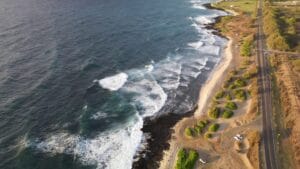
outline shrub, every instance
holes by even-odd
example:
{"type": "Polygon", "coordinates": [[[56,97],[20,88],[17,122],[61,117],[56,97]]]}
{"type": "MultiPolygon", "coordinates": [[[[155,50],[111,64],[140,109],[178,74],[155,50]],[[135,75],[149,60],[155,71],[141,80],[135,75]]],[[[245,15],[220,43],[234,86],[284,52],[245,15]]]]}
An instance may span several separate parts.
{"type": "Polygon", "coordinates": [[[264,16],[264,31],[267,36],[267,38],[266,40],[268,48],[285,51],[290,49],[290,47],[287,41],[283,35],[282,34],[279,23],[279,15],[278,11],[266,5],[264,16]]]}
{"type": "Polygon", "coordinates": [[[194,150],[190,150],[188,154],[187,160],[186,160],[185,164],[185,168],[188,169],[193,169],[196,162],[198,158],[198,153],[194,150]]]}
{"type": "Polygon", "coordinates": [[[232,102],[227,102],[229,103],[226,103],[225,107],[231,110],[236,110],[237,108],[237,107],[236,103],[232,102]]]}
{"type": "Polygon", "coordinates": [[[193,169],[196,162],[198,158],[198,154],[195,150],[185,151],[185,150],[181,148],[178,152],[177,155],[177,159],[175,169],[193,169]]]}
{"type": "Polygon", "coordinates": [[[208,133],[205,133],[204,137],[207,139],[212,138],[212,134],[207,132],[208,133]]]}
{"type": "Polygon", "coordinates": [[[236,88],[237,86],[235,84],[231,84],[231,86],[230,84],[228,88],[231,90],[236,88]]]}
{"type": "Polygon", "coordinates": [[[244,60],[242,64],[246,66],[251,64],[251,61],[247,59],[248,60],[244,60]]]}
{"type": "Polygon", "coordinates": [[[252,77],[250,73],[248,72],[246,72],[243,76],[243,78],[248,80],[252,77]]]}
{"type": "Polygon", "coordinates": [[[215,97],[215,99],[219,99],[224,97],[225,93],[224,91],[221,91],[217,93],[215,97]]]}
{"type": "Polygon", "coordinates": [[[231,75],[233,76],[238,74],[238,71],[234,69],[234,70],[231,71],[230,74],[231,75]]]}
{"type": "Polygon", "coordinates": [[[232,112],[234,111],[229,110],[225,110],[223,113],[222,117],[224,118],[228,118],[232,117],[234,113],[232,112]]]}
{"type": "Polygon", "coordinates": [[[234,93],[235,98],[239,99],[240,100],[246,100],[247,99],[247,95],[245,91],[241,89],[237,89],[239,90],[235,90],[234,93]]]}
{"type": "Polygon", "coordinates": [[[232,98],[230,94],[229,93],[225,96],[226,100],[230,101],[228,100],[232,100],[232,98]]]}
{"type": "Polygon", "coordinates": [[[194,127],[194,131],[198,134],[202,133],[204,128],[205,127],[202,127],[197,125],[194,127]]]}
{"type": "Polygon", "coordinates": [[[215,124],[210,125],[208,129],[208,131],[212,132],[216,132],[219,128],[220,127],[219,124],[215,123],[215,124]]]}
{"type": "Polygon", "coordinates": [[[187,157],[186,154],[185,150],[182,148],[178,151],[177,155],[176,168],[177,169],[184,169],[184,163],[187,157]]]}
{"type": "Polygon", "coordinates": [[[232,83],[234,79],[231,75],[225,82],[223,86],[225,88],[229,87],[230,83],[232,83]]]}
{"type": "Polygon", "coordinates": [[[204,128],[206,125],[206,121],[199,121],[197,125],[200,127],[204,128]]]}
{"type": "Polygon", "coordinates": [[[192,129],[188,127],[188,128],[185,129],[185,135],[191,137],[193,137],[193,130],[192,129]]]}
{"type": "Polygon", "coordinates": [[[238,79],[234,81],[234,85],[237,87],[243,87],[247,85],[246,81],[245,81],[242,79],[238,79]]]}
{"type": "Polygon", "coordinates": [[[252,41],[246,40],[245,39],[241,47],[240,52],[242,56],[250,56],[251,54],[251,45],[252,47],[251,42],[252,41]]]}
{"type": "Polygon", "coordinates": [[[213,118],[214,119],[218,118],[220,114],[221,110],[220,108],[216,107],[212,108],[209,112],[209,117],[213,118]]]}

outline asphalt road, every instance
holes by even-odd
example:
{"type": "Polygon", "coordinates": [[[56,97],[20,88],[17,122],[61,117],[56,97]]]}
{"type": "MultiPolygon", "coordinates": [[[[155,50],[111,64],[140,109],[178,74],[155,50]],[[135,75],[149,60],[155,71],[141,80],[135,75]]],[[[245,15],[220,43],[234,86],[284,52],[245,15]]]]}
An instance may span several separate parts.
{"type": "Polygon", "coordinates": [[[257,50],[258,48],[257,57],[257,62],[259,70],[259,76],[258,81],[260,96],[259,104],[261,113],[262,113],[263,117],[263,139],[265,154],[265,158],[266,168],[269,169],[278,169],[277,164],[275,153],[275,148],[274,133],[272,129],[272,100],[271,87],[271,83],[269,75],[269,67],[267,59],[263,52],[264,46],[263,23],[262,14],[262,0],[259,0],[258,9],[258,25],[257,50]]]}

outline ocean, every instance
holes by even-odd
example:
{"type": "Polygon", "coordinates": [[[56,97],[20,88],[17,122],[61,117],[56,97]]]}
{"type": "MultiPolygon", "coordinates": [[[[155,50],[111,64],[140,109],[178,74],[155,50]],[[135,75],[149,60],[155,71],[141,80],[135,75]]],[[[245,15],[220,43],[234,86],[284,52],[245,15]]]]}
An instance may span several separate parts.
{"type": "Polygon", "coordinates": [[[145,136],[152,137],[141,131],[145,117],[157,118],[171,112],[181,114],[191,110],[197,102],[199,90],[213,68],[220,60],[226,40],[214,34],[204,26],[213,22],[215,17],[227,14],[216,10],[206,9],[201,5],[212,1],[190,0],[88,0],[0,0],[0,169],[129,169],[140,151],[146,148],[145,136]]]}

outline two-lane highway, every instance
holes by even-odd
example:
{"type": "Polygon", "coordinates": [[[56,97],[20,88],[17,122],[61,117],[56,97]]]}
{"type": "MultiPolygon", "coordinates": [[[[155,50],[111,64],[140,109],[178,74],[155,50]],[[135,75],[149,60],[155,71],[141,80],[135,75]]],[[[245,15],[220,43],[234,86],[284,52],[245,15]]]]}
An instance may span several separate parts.
{"type": "Polygon", "coordinates": [[[263,139],[265,154],[265,158],[266,168],[269,169],[278,169],[277,164],[275,152],[275,147],[274,134],[272,128],[272,105],[271,82],[269,76],[269,67],[268,62],[266,56],[264,56],[264,44],[263,23],[262,0],[259,0],[258,7],[257,20],[258,24],[257,43],[257,58],[256,60],[258,65],[259,71],[259,75],[258,82],[260,95],[259,106],[261,113],[262,111],[263,117],[263,139]]]}

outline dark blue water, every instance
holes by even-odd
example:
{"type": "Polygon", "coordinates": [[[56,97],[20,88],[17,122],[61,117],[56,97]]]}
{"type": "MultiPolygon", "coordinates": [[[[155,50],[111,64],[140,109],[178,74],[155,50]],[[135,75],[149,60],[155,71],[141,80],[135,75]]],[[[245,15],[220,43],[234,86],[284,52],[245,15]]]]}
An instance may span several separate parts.
{"type": "Polygon", "coordinates": [[[219,60],[225,41],[204,28],[203,24],[210,23],[212,18],[222,14],[218,11],[203,9],[200,4],[204,1],[172,0],[150,0],[146,1],[136,0],[0,0],[0,168],[9,169],[45,169],[110,168],[123,169],[130,168],[135,151],[141,148],[142,136],[140,129],[143,124],[143,117],[159,115],[168,112],[182,113],[190,109],[194,104],[198,96],[198,90],[212,68],[219,60]]]}

